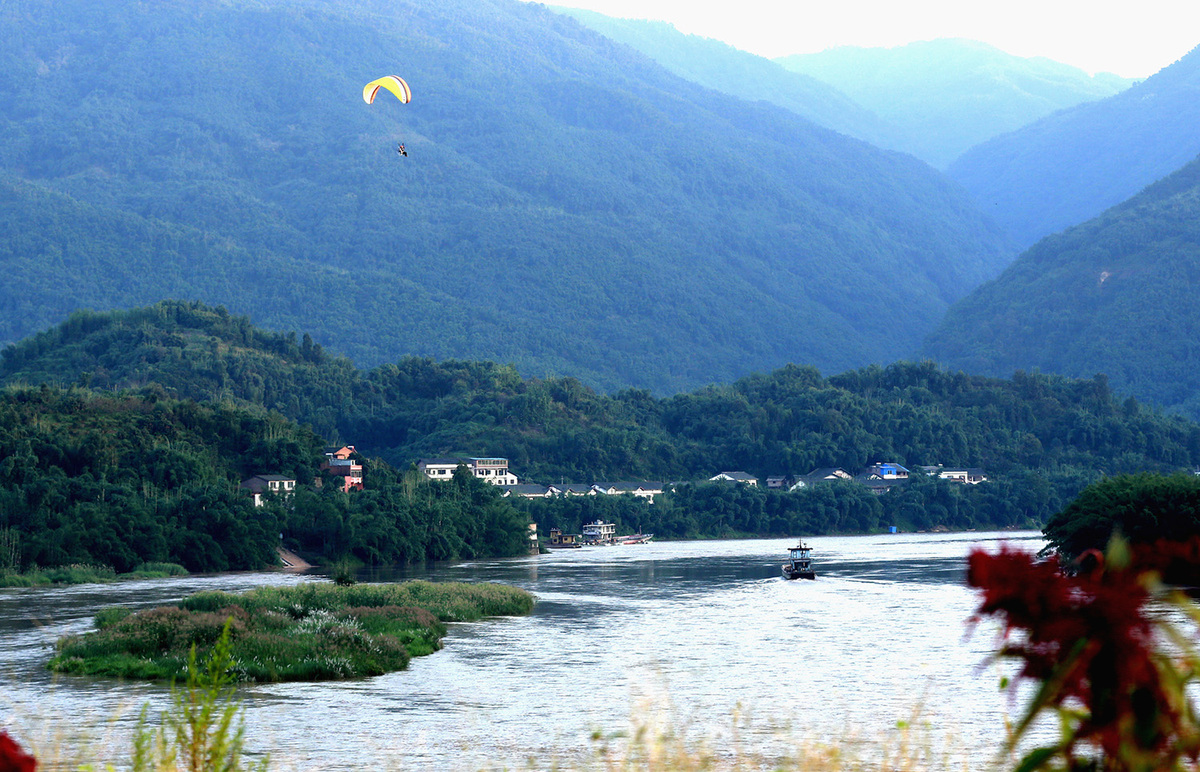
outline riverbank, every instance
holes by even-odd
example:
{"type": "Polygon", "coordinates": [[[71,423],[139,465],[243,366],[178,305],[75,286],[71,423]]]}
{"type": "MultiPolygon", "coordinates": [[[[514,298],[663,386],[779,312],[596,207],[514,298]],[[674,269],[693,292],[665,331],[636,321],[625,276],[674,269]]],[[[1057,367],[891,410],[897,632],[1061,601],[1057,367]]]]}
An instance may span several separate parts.
{"type": "Polygon", "coordinates": [[[95,617],[96,631],[62,638],[56,644],[57,655],[46,666],[58,673],[157,680],[177,679],[185,675],[189,652],[194,645],[201,655],[213,647],[228,621],[237,676],[240,680],[261,682],[333,680],[369,676],[405,669],[412,657],[430,654],[439,649],[448,622],[474,621],[486,617],[524,615],[533,610],[534,596],[520,589],[494,584],[435,583],[414,581],[397,584],[363,584],[348,586],[310,582],[299,586],[259,588],[246,593],[203,592],[187,596],[177,604],[136,612],[121,606],[103,609],[95,617]]]}
{"type": "Polygon", "coordinates": [[[172,563],[147,563],[130,572],[118,574],[112,567],[80,564],[40,569],[33,569],[24,573],[6,572],[0,573],[0,588],[9,587],[33,587],[59,585],[63,586],[92,583],[105,583],[133,579],[166,578],[184,576],[189,573],[183,566],[172,563]]]}
{"type": "MultiPolygon", "coordinates": [[[[413,659],[404,671],[358,680],[242,685],[238,690],[255,759],[270,753],[272,770],[423,770],[544,769],[613,770],[591,752],[599,742],[615,755],[638,730],[631,717],[685,734],[698,750],[729,751],[735,735],[746,755],[812,761],[795,751],[798,744],[848,738],[847,754],[877,738],[887,745],[899,721],[935,728],[949,759],[919,769],[983,770],[993,762],[1014,706],[996,684],[1005,673],[990,664],[995,632],[987,621],[964,633],[979,600],[963,582],[966,555],[973,544],[1023,543],[1035,550],[1043,545],[1039,532],[820,537],[817,582],[785,582],[778,566],[795,539],[665,542],[624,549],[564,550],[549,555],[362,568],[358,583],[437,582],[500,583],[536,593],[538,601],[531,615],[449,625],[441,651],[413,659]]],[[[56,638],[93,629],[94,615],[110,605],[140,609],[171,605],[196,592],[220,590],[236,595],[261,586],[332,585],[322,577],[281,570],[200,575],[148,582],[115,583],[71,590],[5,591],[0,597],[0,688],[15,722],[8,726],[39,748],[61,736],[63,754],[97,766],[125,766],[139,709],[148,702],[152,720],[170,706],[166,684],[59,675],[45,669],[56,638]]]]}

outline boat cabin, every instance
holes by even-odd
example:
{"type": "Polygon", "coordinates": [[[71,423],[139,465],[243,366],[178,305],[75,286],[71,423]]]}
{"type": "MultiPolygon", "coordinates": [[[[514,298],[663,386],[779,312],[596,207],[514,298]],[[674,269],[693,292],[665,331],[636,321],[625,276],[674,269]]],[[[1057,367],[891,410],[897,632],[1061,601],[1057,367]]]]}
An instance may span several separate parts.
{"type": "Polygon", "coordinates": [[[599,519],[591,523],[588,523],[582,526],[582,543],[592,545],[603,544],[605,545],[613,543],[616,527],[615,523],[606,523],[599,519]]]}

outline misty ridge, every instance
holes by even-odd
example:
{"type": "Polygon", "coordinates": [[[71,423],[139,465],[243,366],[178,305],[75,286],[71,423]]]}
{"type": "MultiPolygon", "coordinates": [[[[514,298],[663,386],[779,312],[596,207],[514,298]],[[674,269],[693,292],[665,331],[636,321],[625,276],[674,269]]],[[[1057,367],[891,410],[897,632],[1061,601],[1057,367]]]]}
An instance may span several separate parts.
{"type": "MultiPolygon", "coordinates": [[[[572,377],[602,393],[635,387],[663,396],[797,363],[827,374],[927,357],[970,373],[1006,376],[1023,369],[1085,378],[1104,372],[1116,391],[1197,418],[1195,390],[1180,357],[1196,321],[1191,304],[1161,301],[1175,277],[1194,274],[1188,217],[1160,217],[1122,203],[1200,155],[1196,51],[1141,82],[1013,56],[973,40],[937,40],[890,49],[840,49],[772,61],[657,23],[514,2],[252,2],[236,6],[200,0],[176,7],[28,0],[5,10],[0,99],[14,108],[0,115],[0,255],[8,278],[0,290],[0,340],[12,344],[61,322],[75,311],[130,309],[178,298],[224,307],[269,330],[298,331],[365,368],[411,356],[509,363],[525,377],[572,377]],[[1040,277],[1108,275],[1103,309],[1064,282],[1014,282],[1032,263],[1040,277]],[[362,85],[387,73],[402,76],[412,86],[412,102],[361,100],[362,85]],[[1082,225],[1122,205],[1123,231],[1082,225]],[[1152,244],[1157,267],[1122,267],[1152,244]],[[1034,341],[1073,355],[1070,361],[1031,352],[1034,341]]],[[[1169,208],[1191,206],[1190,192],[1175,189],[1169,208]]]]}

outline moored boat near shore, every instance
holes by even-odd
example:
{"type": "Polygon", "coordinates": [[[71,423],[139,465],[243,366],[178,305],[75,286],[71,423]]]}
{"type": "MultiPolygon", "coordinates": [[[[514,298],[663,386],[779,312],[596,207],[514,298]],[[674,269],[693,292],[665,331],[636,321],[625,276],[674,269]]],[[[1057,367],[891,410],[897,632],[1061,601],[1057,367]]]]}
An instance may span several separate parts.
{"type": "Polygon", "coordinates": [[[616,527],[615,523],[606,523],[599,519],[595,521],[583,525],[581,537],[583,545],[609,545],[614,543],[616,527]]]}

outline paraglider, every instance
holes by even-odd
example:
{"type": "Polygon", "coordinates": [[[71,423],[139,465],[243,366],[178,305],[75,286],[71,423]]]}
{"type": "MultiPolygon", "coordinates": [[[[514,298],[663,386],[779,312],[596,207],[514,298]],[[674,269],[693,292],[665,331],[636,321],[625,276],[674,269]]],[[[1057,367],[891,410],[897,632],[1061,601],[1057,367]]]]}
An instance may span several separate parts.
{"type": "MultiPolygon", "coordinates": [[[[363,99],[368,104],[373,104],[381,88],[385,89],[393,94],[403,105],[411,101],[411,91],[406,81],[398,76],[388,75],[372,81],[364,86],[363,93],[363,99]]],[[[404,157],[408,156],[405,146],[402,142],[397,147],[398,155],[404,157]]]]}
{"type": "Polygon", "coordinates": [[[364,101],[368,104],[373,104],[380,88],[386,89],[395,95],[400,102],[405,104],[411,101],[411,91],[407,83],[401,78],[397,76],[385,76],[364,85],[363,94],[364,101]]]}

